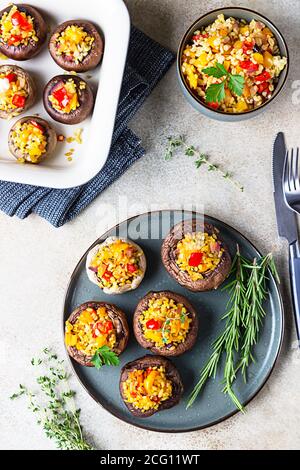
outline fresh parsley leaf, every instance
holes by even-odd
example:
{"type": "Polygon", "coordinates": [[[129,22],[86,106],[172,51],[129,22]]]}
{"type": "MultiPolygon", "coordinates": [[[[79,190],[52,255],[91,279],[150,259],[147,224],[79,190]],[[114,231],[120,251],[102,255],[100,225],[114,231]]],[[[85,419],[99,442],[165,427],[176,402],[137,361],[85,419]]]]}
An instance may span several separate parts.
{"type": "Polygon", "coordinates": [[[206,101],[210,103],[211,102],[221,102],[225,97],[225,83],[224,81],[218,84],[213,84],[208,87],[206,91],[206,101]]]}
{"type": "Polygon", "coordinates": [[[114,366],[118,366],[120,362],[120,361],[117,355],[106,345],[104,345],[97,350],[91,360],[91,361],[95,367],[95,368],[100,369],[103,365],[114,366]]]}
{"type": "Polygon", "coordinates": [[[218,63],[217,62],[216,67],[209,67],[202,69],[202,72],[207,75],[212,76],[216,78],[221,78],[226,75],[227,75],[227,72],[225,68],[222,64],[218,63]]]}
{"type": "Polygon", "coordinates": [[[228,86],[230,90],[236,94],[236,95],[241,96],[243,92],[245,81],[244,77],[243,77],[240,75],[230,75],[229,81],[228,82],[228,86]]]}

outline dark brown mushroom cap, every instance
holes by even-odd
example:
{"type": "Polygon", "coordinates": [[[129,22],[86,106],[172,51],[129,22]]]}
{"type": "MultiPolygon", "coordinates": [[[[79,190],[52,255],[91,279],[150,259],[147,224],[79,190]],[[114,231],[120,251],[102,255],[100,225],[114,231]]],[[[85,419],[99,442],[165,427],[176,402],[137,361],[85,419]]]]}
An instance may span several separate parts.
{"type": "Polygon", "coordinates": [[[85,120],[92,111],[94,104],[94,99],[92,91],[90,87],[87,82],[80,77],[75,75],[59,75],[54,77],[49,81],[44,90],[43,98],[44,106],[49,115],[55,120],[62,123],[67,124],[77,124],[85,120]],[[76,85],[76,90],[78,95],[79,107],[75,110],[67,114],[67,113],[60,112],[53,108],[49,98],[55,87],[61,82],[66,83],[70,79],[72,79],[76,85]],[[86,85],[84,89],[80,89],[80,82],[82,82],[86,85]]]}
{"type": "Polygon", "coordinates": [[[81,20],[71,20],[63,23],[58,26],[52,34],[49,43],[49,50],[51,55],[53,59],[59,66],[65,70],[69,71],[84,72],[92,69],[96,67],[100,62],[102,58],[104,45],[101,36],[96,28],[93,23],[87,21],[81,20]],[[80,27],[83,27],[84,31],[88,33],[90,36],[94,37],[94,41],[91,49],[86,57],[84,57],[82,61],[77,64],[74,61],[66,60],[63,55],[57,55],[56,46],[56,41],[59,36],[67,27],[73,25],[80,27]]]}
{"type": "MultiPolygon", "coordinates": [[[[68,319],[71,324],[75,324],[79,316],[82,312],[88,308],[92,308],[96,310],[101,307],[105,307],[108,315],[112,322],[116,331],[116,344],[112,350],[119,356],[126,348],[129,336],[129,329],[126,317],[123,311],[122,311],[116,306],[110,303],[102,302],[91,301],[82,304],[73,311],[68,319]]],[[[68,352],[70,356],[80,364],[84,366],[94,367],[95,366],[91,363],[92,355],[87,355],[83,352],[78,350],[73,346],[66,346],[68,352]]]]}
{"type": "Polygon", "coordinates": [[[194,345],[196,341],[198,332],[198,319],[197,312],[188,300],[183,295],[168,291],[161,291],[159,292],[149,292],[146,296],[141,299],[136,308],[133,319],[133,327],[135,336],[139,344],[143,347],[150,350],[154,353],[164,356],[178,356],[191,349],[194,345]],[[177,345],[175,349],[171,350],[166,346],[159,348],[155,346],[153,342],[146,339],[143,332],[142,326],[139,320],[143,311],[147,310],[148,306],[149,300],[155,298],[161,298],[166,297],[172,299],[177,303],[182,303],[189,313],[189,317],[191,320],[190,327],[185,340],[177,345]]]}
{"type": "MultiPolygon", "coordinates": [[[[21,61],[30,59],[37,54],[40,50],[46,39],[47,35],[47,26],[44,19],[38,10],[30,5],[26,4],[17,4],[18,10],[25,13],[33,18],[34,27],[38,41],[30,40],[27,46],[23,45],[17,46],[9,45],[3,42],[0,36],[0,52],[6,56],[12,59],[21,61]]],[[[13,5],[11,5],[0,11],[0,19],[5,12],[9,12],[13,5]]]]}
{"type": "Polygon", "coordinates": [[[171,361],[163,357],[156,355],[147,355],[126,364],[121,371],[119,387],[121,396],[129,411],[134,415],[138,417],[149,417],[155,413],[172,407],[178,404],[183,394],[183,384],[179,372],[171,361]],[[162,365],[165,369],[166,378],[172,382],[172,396],[168,399],[162,402],[158,408],[159,409],[154,409],[143,412],[132,404],[125,401],[125,398],[122,384],[127,380],[129,372],[139,369],[145,370],[150,367],[161,367],[162,365]]]}
{"type": "Polygon", "coordinates": [[[14,141],[12,137],[12,133],[20,122],[22,124],[29,121],[35,121],[45,129],[47,140],[47,144],[46,153],[43,154],[37,163],[38,163],[47,158],[50,154],[54,152],[57,142],[57,136],[56,132],[50,124],[45,120],[37,116],[26,116],[22,118],[15,122],[15,123],[12,127],[9,133],[8,139],[8,143],[9,149],[13,156],[18,159],[23,158],[30,163],[32,163],[29,158],[22,154],[19,148],[15,147],[14,141]]]}
{"type": "Polygon", "coordinates": [[[191,219],[193,220],[184,221],[174,226],[163,242],[161,249],[161,255],[163,264],[170,275],[181,285],[192,291],[205,291],[217,289],[229,275],[231,267],[231,257],[228,248],[220,238],[218,229],[209,223],[204,223],[204,228],[197,219],[191,219]],[[211,235],[215,234],[217,237],[220,244],[224,251],[217,267],[213,270],[203,273],[203,279],[195,281],[192,280],[187,272],[180,270],[180,269],[176,262],[177,250],[177,243],[183,238],[185,234],[195,232],[197,231],[203,231],[211,235]]]}
{"type": "Polygon", "coordinates": [[[16,116],[24,112],[32,106],[36,98],[36,88],[33,80],[30,74],[19,66],[6,64],[0,66],[0,74],[5,73],[3,74],[9,75],[7,74],[13,73],[17,75],[20,81],[23,81],[23,85],[22,88],[27,92],[27,96],[24,108],[18,108],[11,111],[0,110],[0,118],[6,119],[12,116],[16,116]]]}

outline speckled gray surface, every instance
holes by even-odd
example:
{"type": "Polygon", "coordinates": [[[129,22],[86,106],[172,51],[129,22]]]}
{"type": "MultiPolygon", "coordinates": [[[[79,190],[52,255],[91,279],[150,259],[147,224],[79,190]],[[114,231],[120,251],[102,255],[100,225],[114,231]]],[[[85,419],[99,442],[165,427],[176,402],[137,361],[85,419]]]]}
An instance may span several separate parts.
{"type": "Polygon", "coordinates": [[[183,204],[196,206],[234,226],[254,242],[264,252],[274,250],[282,278],[282,287],[286,308],[286,334],[280,359],[267,385],[248,407],[246,415],[237,415],[225,422],[208,430],[180,435],[165,435],[135,429],[113,417],[96,405],[78,385],[76,381],[72,382],[78,393],[78,403],[82,410],[82,420],[98,448],[109,449],[143,448],[148,449],[277,449],[300,449],[299,405],[300,387],[300,354],[296,348],[293,321],[287,293],[288,279],[286,245],[278,240],[272,199],[271,166],[271,149],[274,136],[278,130],[284,130],[289,145],[299,144],[299,126],[300,104],[293,104],[293,83],[300,78],[299,72],[298,27],[300,19],[299,0],[208,1],[188,0],[127,0],[134,24],[174,50],[187,26],[198,16],[211,9],[223,6],[240,5],[255,9],[268,16],[281,30],[287,39],[291,54],[290,79],[284,92],[269,110],[254,120],[235,124],[214,122],[196,113],[185,101],[179,90],[174,67],[156,89],[133,121],[132,128],[142,137],[147,154],[73,222],[59,229],[52,228],[48,223],[34,216],[22,221],[0,215],[0,275],[1,303],[0,372],[1,393],[0,414],[0,448],[41,449],[54,448],[52,442],[45,437],[22,401],[11,403],[8,398],[20,382],[32,384],[31,357],[48,344],[64,356],[64,350],[61,341],[61,307],[68,278],[82,253],[106,228],[127,216],[126,205],[130,215],[148,210],[167,207],[180,208],[183,204]],[[235,175],[245,186],[245,192],[241,194],[227,182],[202,169],[197,172],[189,158],[178,156],[171,162],[163,162],[164,138],[171,133],[182,133],[211,156],[214,161],[233,171],[235,175]],[[117,203],[120,196],[122,207],[115,217],[110,205],[117,203]]]}

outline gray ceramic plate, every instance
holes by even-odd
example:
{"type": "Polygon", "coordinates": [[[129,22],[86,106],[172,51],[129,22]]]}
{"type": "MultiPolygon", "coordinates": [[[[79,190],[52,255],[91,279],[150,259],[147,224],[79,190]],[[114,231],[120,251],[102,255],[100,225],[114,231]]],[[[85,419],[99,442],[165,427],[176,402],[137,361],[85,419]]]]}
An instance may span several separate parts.
{"type": "MultiPolygon", "coordinates": [[[[192,293],[178,285],[174,280],[169,277],[160,260],[160,250],[162,238],[166,235],[172,225],[183,219],[191,219],[192,213],[185,213],[183,217],[181,211],[161,211],[138,216],[120,224],[103,235],[95,244],[116,233],[134,239],[140,234],[140,240],[136,240],[144,250],[148,261],[148,268],[145,278],[137,290],[125,294],[108,296],[88,280],[85,270],[86,253],[81,258],[72,275],[65,300],[63,321],[65,321],[73,309],[82,303],[91,300],[108,301],[114,303],[126,312],[131,327],[134,309],[140,298],[151,290],[171,290],[185,295],[199,311],[200,329],[197,344],[192,350],[173,360],[182,375],[185,388],[185,392],[181,403],[175,407],[147,418],[138,418],[131,415],[121,400],[119,393],[119,367],[104,367],[101,371],[81,366],[71,359],[74,371],[82,385],[94,399],[112,414],[133,425],[155,431],[166,432],[185,432],[204,428],[224,420],[234,414],[236,410],[230,399],[221,393],[220,376],[208,383],[192,408],[185,410],[187,398],[196,382],[199,371],[209,355],[211,343],[221,329],[220,319],[224,311],[228,295],[220,290],[204,293],[192,293]]],[[[246,385],[238,378],[234,388],[241,401],[246,404],[256,395],[266,382],[273,368],[279,353],[283,334],[283,311],[281,298],[274,279],[270,276],[269,289],[269,299],[265,306],[267,313],[259,341],[255,349],[256,363],[249,368],[249,379],[246,385]]],[[[231,227],[216,219],[206,216],[206,220],[218,227],[233,256],[237,242],[245,256],[253,257],[259,254],[255,247],[242,235],[231,227]]],[[[131,337],[127,348],[120,358],[122,365],[147,353],[135,340],[131,329],[131,337]]],[[[198,218],[202,217],[197,214],[192,214],[198,218]]]]}

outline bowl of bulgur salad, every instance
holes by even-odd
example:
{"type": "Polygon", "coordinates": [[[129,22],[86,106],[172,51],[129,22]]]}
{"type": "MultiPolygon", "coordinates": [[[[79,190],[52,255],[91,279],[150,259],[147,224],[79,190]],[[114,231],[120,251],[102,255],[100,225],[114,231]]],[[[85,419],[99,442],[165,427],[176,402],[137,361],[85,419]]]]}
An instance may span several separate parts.
{"type": "Polygon", "coordinates": [[[203,16],[193,23],[183,37],[178,52],[177,67],[180,84],[184,94],[193,107],[207,116],[215,119],[227,121],[238,121],[247,119],[260,113],[272,102],[282,89],[287,79],[289,64],[289,57],[287,45],[279,30],[266,18],[254,11],[239,7],[218,9],[203,16]]]}

